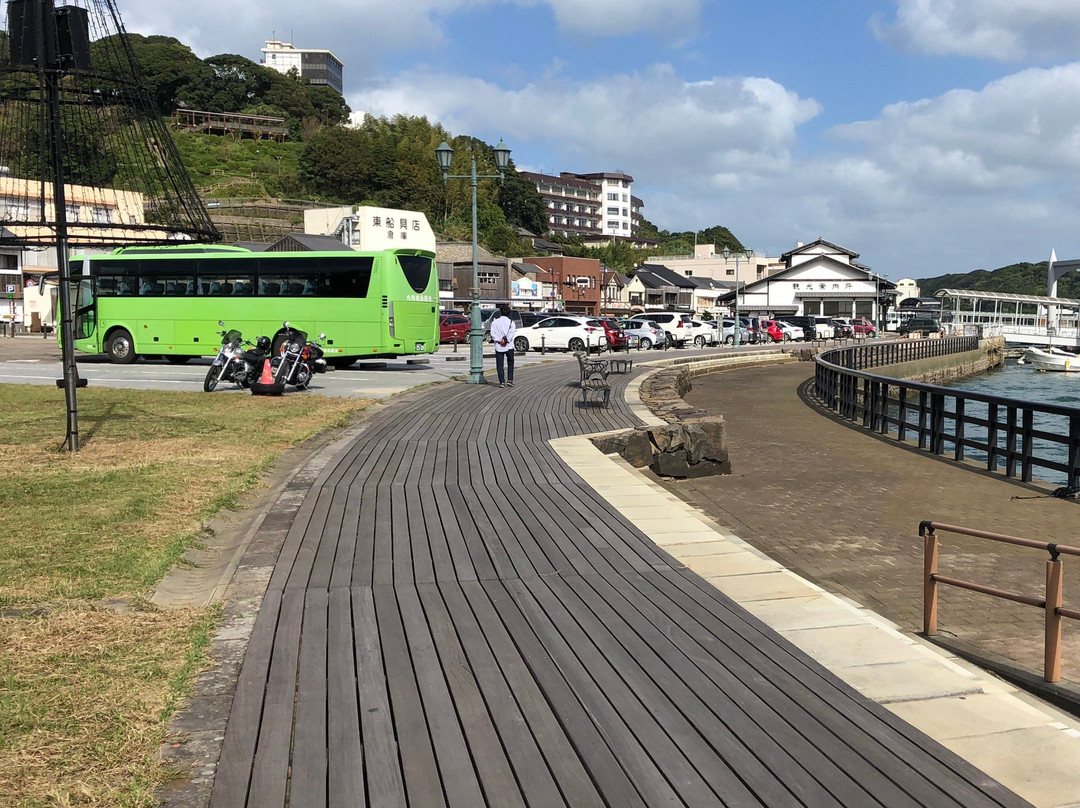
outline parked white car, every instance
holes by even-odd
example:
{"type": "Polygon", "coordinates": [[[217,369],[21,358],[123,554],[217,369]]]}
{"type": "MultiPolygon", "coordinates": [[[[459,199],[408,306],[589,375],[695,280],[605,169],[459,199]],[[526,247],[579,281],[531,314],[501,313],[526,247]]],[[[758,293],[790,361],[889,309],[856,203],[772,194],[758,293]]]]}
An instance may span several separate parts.
{"type": "Polygon", "coordinates": [[[705,322],[697,320],[691,320],[691,339],[695,347],[702,348],[709,346],[718,345],[720,341],[718,329],[714,323],[705,322]]]}
{"type": "Polygon", "coordinates": [[[530,350],[553,349],[579,351],[599,350],[605,348],[607,343],[606,334],[603,324],[600,320],[586,316],[560,314],[543,319],[531,326],[527,326],[517,329],[514,344],[515,352],[524,353],[530,350]]]}
{"type": "Polygon", "coordinates": [[[657,323],[651,321],[635,320],[620,320],[619,325],[631,340],[631,347],[638,347],[645,349],[664,347],[666,338],[665,333],[657,323]]]}
{"type": "Polygon", "coordinates": [[[804,339],[804,331],[801,327],[782,321],[776,321],[778,326],[785,334],[785,340],[790,340],[792,341],[804,339]]]}
{"type": "Polygon", "coordinates": [[[676,347],[680,347],[692,338],[691,327],[692,318],[688,313],[678,312],[651,312],[644,314],[633,315],[630,319],[635,320],[653,321],[665,331],[666,336],[676,347]]]}

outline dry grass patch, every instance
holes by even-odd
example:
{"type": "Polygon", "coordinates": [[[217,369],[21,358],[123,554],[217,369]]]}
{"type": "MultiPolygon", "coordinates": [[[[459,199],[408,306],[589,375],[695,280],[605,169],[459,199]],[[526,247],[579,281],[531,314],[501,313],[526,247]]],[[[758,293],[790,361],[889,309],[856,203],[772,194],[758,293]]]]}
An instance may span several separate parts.
{"type": "Polygon", "coordinates": [[[214,620],[213,611],[158,612],[143,598],[198,537],[205,519],[255,485],[260,475],[283,450],[326,428],[352,422],[369,401],[291,394],[277,399],[222,393],[212,395],[89,388],[79,393],[81,451],[72,457],[62,449],[66,415],[62,392],[54,388],[0,385],[0,462],[6,481],[0,492],[0,796],[4,806],[150,806],[163,774],[154,758],[175,703],[183,698],[201,664],[214,620]],[[97,607],[107,598],[136,604],[123,613],[97,607]]]}

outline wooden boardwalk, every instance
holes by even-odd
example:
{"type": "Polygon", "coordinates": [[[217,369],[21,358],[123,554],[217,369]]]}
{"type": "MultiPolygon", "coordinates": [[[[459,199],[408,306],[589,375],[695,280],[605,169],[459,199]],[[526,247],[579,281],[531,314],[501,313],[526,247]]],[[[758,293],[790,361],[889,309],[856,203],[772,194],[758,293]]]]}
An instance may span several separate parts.
{"type": "Polygon", "coordinates": [[[397,403],[375,417],[360,437],[323,470],[291,526],[256,621],[238,684],[211,800],[213,808],[398,806],[402,808],[712,806],[923,806],[930,808],[1027,805],[1013,794],[844,684],[650,542],[565,466],[546,443],[551,438],[631,426],[636,420],[614,392],[609,410],[580,408],[576,372],[563,364],[520,371],[515,388],[444,385],[397,403]]]}

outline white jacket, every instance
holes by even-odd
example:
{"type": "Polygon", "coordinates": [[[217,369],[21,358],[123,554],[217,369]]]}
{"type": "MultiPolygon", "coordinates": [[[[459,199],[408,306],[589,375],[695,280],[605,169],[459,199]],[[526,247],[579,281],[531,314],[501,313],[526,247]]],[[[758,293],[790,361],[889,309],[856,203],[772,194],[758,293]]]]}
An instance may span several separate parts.
{"type": "Polygon", "coordinates": [[[495,345],[495,350],[499,352],[506,352],[514,349],[514,338],[516,334],[516,326],[514,320],[509,317],[501,314],[492,321],[490,332],[491,337],[495,345]],[[505,339],[506,345],[501,343],[505,339]]]}

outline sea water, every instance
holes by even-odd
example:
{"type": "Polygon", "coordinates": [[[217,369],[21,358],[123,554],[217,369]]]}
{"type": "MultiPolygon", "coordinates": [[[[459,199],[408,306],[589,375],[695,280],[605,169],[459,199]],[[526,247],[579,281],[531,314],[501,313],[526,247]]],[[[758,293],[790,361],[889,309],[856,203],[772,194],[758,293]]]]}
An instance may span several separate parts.
{"type": "MultiPolygon", "coordinates": [[[[943,385],[983,394],[1065,407],[1080,408],[1080,373],[1050,372],[1037,371],[1030,365],[1020,365],[1012,358],[1001,367],[943,385]]],[[[1035,412],[1032,423],[1035,429],[1064,437],[1068,436],[1068,417],[1035,412]]],[[[1061,444],[1034,439],[1034,455],[1062,463],[1068,462],[1067,447],[1061,444]]],[[[1054,470],[1035,467],[1034,477],[1056,485],[1067,484],[1066,475],[1054,470]]],[[[968,416],[986,417],[986,404],[968,400],[965,412],[968,416]]],[[[965,431],[968,438],[985,441],[986,433],[984,429],[969,425],[965,431]]],[[[985,461],[986,453],[969,449],[966,456],[971,460],[985,461]]],[[[999,445],[1004,446],[1004,427],[999,429],[999,445]]],[[[1004,421],[1004,412],[999,408],[999,420],[1004,421]]]]}

